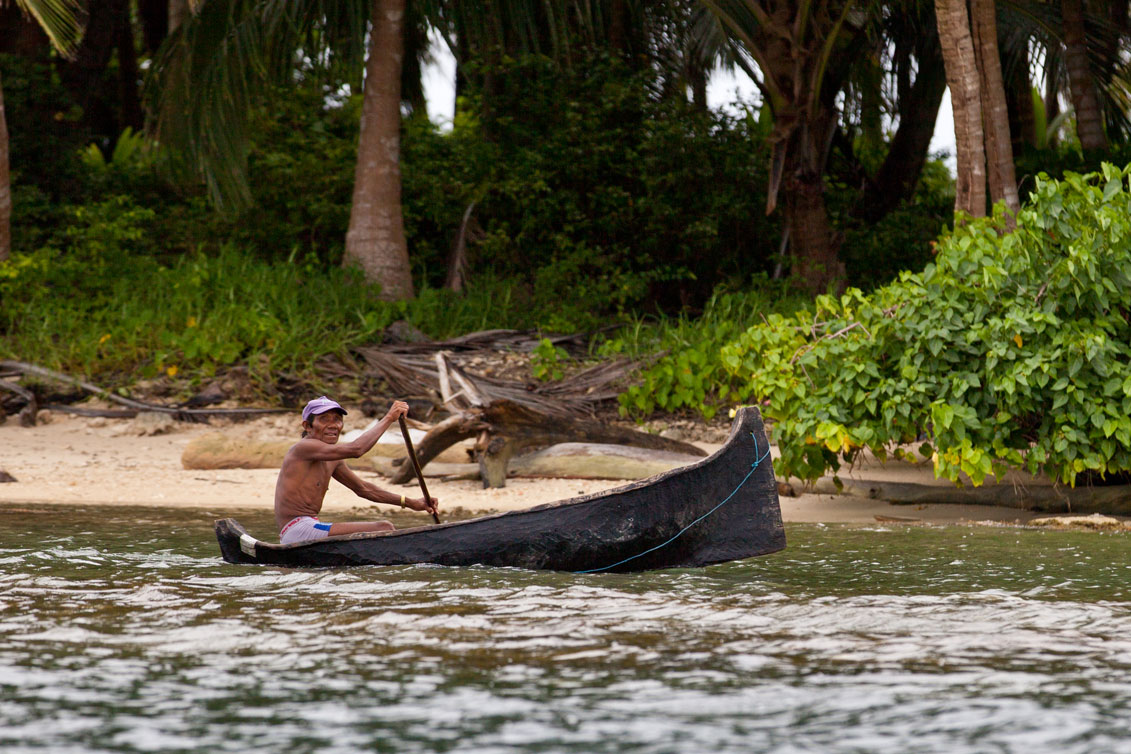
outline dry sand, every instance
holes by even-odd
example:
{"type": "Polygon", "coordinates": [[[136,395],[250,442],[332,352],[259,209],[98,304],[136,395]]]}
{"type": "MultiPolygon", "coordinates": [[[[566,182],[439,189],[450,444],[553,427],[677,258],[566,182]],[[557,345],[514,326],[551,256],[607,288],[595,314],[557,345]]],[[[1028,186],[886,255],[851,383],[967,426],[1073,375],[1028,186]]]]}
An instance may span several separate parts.
{"type": "MultiPolygon", "coordinates": [[[[297,416],[271,417],[245,422],[213,420],[211,424],[190,424],[166,421],[160,434],[139,434],[162,428],[137,420],[92,419],[58,414],[40,416],[48,421],[32,428],[19,427],[13,416],[0,427],[0,467],[18,481],[0,485],[0,506],[9,507],[27,504],[71,504],[206,509],[226,516],[250,510],[270,511],[277,472],[273,469],[200,471],[183,469],[180,458],[185,445],[200,434],[219,431],[260,439],[296,439],[301,429],[297,416]]],[[[805,494],[780,499],[785,522],[872,524],[880,517],[910,519],[927,523],[955,523],[965,521],[1025,522],[1034,515],[1014,509],[972,505],[896,505],[857,497],[805,494]]],[[[624,485],[624,481],[566,479],[509,479],[504,489],[484,489],[477,480],[444,481],[429,478],[428,491],[440,500],[442,510],[460,507],[472,512],[509,511],[624,485]]],[[[378,507],[357,498],[341,485],[332,484],[323,510],[327,518],[379,517],[378,507]]],[[[934,481],[929,469],[891,463],[881,469],[859,470],[854,474],[874,473],[891,480],[927,483],[934,481]]],[[[416,485],[394,486],[378,475],[362,471],[362,476],[394,492],[415,495],[416,485]]]]}

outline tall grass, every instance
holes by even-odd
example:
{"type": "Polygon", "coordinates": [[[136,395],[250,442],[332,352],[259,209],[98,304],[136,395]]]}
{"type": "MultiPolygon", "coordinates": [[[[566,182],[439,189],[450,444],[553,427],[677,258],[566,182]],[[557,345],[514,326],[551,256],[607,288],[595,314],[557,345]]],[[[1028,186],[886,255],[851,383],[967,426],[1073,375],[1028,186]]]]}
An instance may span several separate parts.
{"type": "Polygon", "coordinates": [[[224,245],[217,255],[188,254],[163,265],[149,256],[120,252],[98,255],[65,253],[49,249],[18,256],[0,269],[0,355],[90,377],[101,376],[123,381],[165,374],[191,378],[209,376],[227,364],[248,363],[255,377],[266,379],[279,372],[309,378],[321,356],[346,352],[350,347],[380,340],[386,327],[402,318],[435,339],[492,327],[535,327],[535,314],[513,295],[504,281],[482,280],[464,297],[442,290],[424,289],[414,302],[386,302],[378,299],[378,290],[347,271],[307,264],[270,264],[243,250],[224,245]]]}
{"type": "MultiPolygon", "coordinates": [[[[537,328],[546,322],[570,323],[575,301],[536,302],[524,287],[509,280],[479,277],[464,296],[426,287],[413,302],[380,301],[379,290],[348,271],[308,262],[268,263],[245,249],[224,245],[214,254],[195,253],[161,260],[127,243],[135,234],[115,231],[98,243],[90,243],[90,232],[64,252],[50,248],[15,256],[0,268],[0,358],[25,360],[117,387],[161,375],[176,378],[186,388],[232,365],[246,365],[254,388],[271,388],[281,377],[318,383],[317,364],[326,355],[345,354],[353,347],[381,341],[389,324],[402,319],[436,340],[491,328],[537,328]]],[[[717,350],[760,319],[760,312],[793,310],[801,302],[785,293],[785,288],[763,281],[747,292],[717,292],[700,317],[635,318],[591,347],[594,359],[622,355],[639,357],[662,351],[669,355],[717,350]]],[[[574,317],[577,329],[593,325],[592,311],[574,317]]]]}

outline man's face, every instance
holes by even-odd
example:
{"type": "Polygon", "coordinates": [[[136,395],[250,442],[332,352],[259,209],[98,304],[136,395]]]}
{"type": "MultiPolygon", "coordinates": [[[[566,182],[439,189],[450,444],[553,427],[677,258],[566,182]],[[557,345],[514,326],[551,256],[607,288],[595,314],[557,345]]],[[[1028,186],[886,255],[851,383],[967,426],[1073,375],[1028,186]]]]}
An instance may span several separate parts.
{"type": "Polygon", "coordinates": [[[332,410],[312,416],[310,420],[304,424],[309,436],[329,444],[336,444],[343,427],[343,417],[337,410],[332,410]]]}

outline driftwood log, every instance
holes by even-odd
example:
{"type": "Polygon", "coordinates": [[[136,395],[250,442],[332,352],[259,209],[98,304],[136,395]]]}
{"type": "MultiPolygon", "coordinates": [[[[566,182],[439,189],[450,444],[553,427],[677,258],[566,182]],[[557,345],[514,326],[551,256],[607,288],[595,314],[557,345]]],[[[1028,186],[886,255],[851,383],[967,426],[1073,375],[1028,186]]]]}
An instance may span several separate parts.
{"type": "Polygon", "coordinates": [[[20,426],[27,427],[35,426],[38,409],[37,399],[33,392],[13,382],[9,382],[5,380],[0,380],[0,389],[15,393],[25,399],[27,403],[24,408],[20,410],[19,415],[20,426]]]}
{"type": "MultiPolygon", "coordinates": [[[[234,437],[224,433],[209,433],[198,436],[186,444],[181,456],[182,468],[195,470],[280,468],[285,454],[295,443],[297,439],[282,439],[276,440],[234,437]]],[[[378,442],[371,450],[360,458],[348,461],[351,468],[388,473],[388,464],[404,455],[404,445],[378,442]]],[[[467,449],[452,447],[440,453],[436,460],[446,463],[468,462],[469,458],[467,449]]]]}
{"type": "MultiPolygon", "coordinates": [[[[578,443],[562,443],[538,451],[515,455],[509,460],[506,468],[507,478],[598,479],[628,481],[642,479],[696,462],[700,457],[668,452],[617,445],[578,443]]],[[[441,455],[422,469],[426,477],[449,481],[460,480],[483,479],[483,473],[479,463],[444,462],[445,455],[441,455]]],[[[392,459],[373,459],[372,469],[390,478],[399,468],[392,459]]]]}
{"type": "MultiPolygon", "coordinates": [[[[500,487],[505,484],[506,468],[510,458],[525,449],[571,442],[600,443],[663,450],[700,457],[707,456],[706,452],[694,445],[631,429],[608,425],[592,420],[548,415],[507,400],[494,400],[484,406],[473,407],[435,426],[417,446],[417,455],[424,466],[440,452],[459,440],[478,436],[477,446],[484,486],[500,487]]],[[[412,465],[401,462],[392,478],[393,483],[404,484],[413,478],[412,465]]]]}
{"type": "Polygon", "coordinates": [[[1104,513],[1131,516],[1131,485],[1120,485],[1071,488],[1046,484],[1019,485],[1000,483],[971,487],[874,481],[845,481],[839,490],[831,479],[819,479],[814,486],[814,491],[821,494],[844,494],[905,505],[938,503],[997,506],[1051,513],[1104,513]]]}

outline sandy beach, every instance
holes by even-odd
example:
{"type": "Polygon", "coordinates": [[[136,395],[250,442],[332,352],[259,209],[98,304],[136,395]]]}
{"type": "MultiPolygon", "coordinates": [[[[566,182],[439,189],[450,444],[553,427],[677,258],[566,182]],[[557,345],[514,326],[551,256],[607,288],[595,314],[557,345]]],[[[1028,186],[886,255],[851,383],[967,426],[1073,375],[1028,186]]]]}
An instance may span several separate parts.
{"type": "MultiPolygon", "coordinates": [[[[222,432],[238,439],[285,440],[296,438],[301,428],[297,414],[237,422],[221,419],[199,424],[166,421],[157,426],[142,421],[78,417],[55,413],[40,417],[47,420],[32,428],[20,427],[13,416],[0,427],[0,467],[17,480],[0,485],[0,506],[13,507],[29,504],[159,507],[204,509],[219,516],[237,515],[244,510],[270,511],[277,472],[273,469],[186,470],[180,459],[187,444],[204,433],[222,432]]],[[[803,494],[780,498],[785,522],[870,524],[881,518],[907,519],[925,523],[955,523],[969,521],[1024,522],[1035,515],[1015,509],[976,505],[917,504],[901,505],[846,495],[803,494]]],[[[430,493],[441,501],[441,511],[462,508],[469,512],[509,511],[620,486],[626,482],[614,480],[510,478],[504,489],[484,489],[478,480],[427,479],[430,493]]],[[[326,498],[325,518],[379,518],[381,508],[358,498],[341,485],[333,484],[326,498]]],[[[842,475],[843,479],[864,474],[889,480],[934,483],[930,469],[895,463],[842,475]]],[[[376,473],[362,471],[360,475],[394,492],[415,495],[419,487],[393,485],[376,473]]],[[[708,452],[719,446],[701,445],[708,452]]]]}

